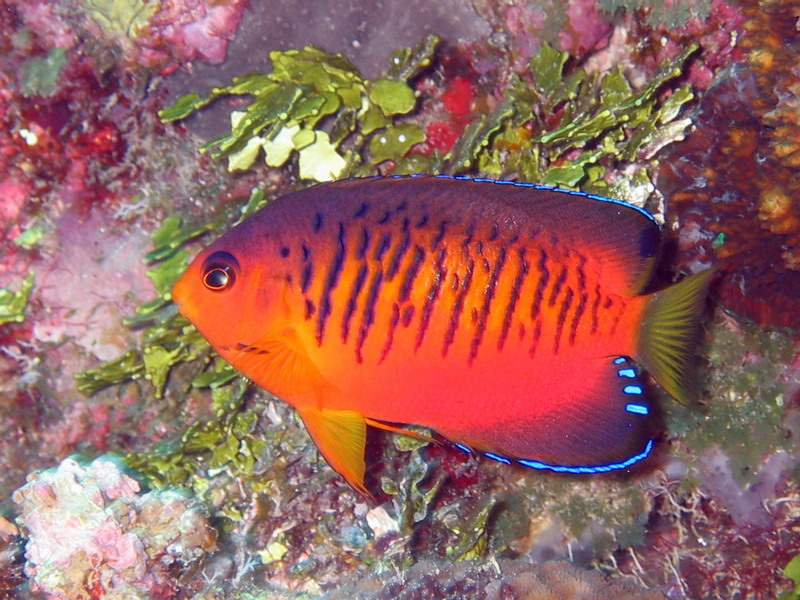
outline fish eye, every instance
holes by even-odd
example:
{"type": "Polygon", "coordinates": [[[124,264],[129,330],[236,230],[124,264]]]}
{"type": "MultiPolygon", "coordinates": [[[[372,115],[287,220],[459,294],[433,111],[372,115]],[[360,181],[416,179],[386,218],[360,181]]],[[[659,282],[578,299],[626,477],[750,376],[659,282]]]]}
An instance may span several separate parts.
{"type": "Polygon", "coordinates": [[[206,288],[212,291],[217,292],[228,290],[234,285],[239,267],[238,261],[230,254],[226,252],[216,252],[209,257],[205,262],[202,272],[202,281],[206,288]]]}

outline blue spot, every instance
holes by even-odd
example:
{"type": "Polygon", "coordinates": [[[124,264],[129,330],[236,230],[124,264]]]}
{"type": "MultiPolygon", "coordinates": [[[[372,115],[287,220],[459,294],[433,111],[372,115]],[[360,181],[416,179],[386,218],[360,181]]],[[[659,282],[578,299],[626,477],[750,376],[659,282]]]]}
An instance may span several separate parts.
{"type": "Polygon", "coordinates": [[[638,395],[642,395],[643,391],[642,387],[637,385],[628,385],[623,388],[623,392],[627,394],[638,395]]]}
{"type": "Polygon", "coordinates": [[[649,415],[649,411],[648,406],[637,404],[630,403],[626,405],[626,411],[631,413],[643,415],[649,415]]]}
{"type": "Polygon", "coordinates": [[[510,459],[491,453],[487,452],[486,451],[485,456],[493,460],[506,464],[511,464],[511,460],[508,460],[510,459]]]}
{"type": "Polygon", "coordinates": [[[618,371],[618,375],[621,377],[631,378],[635,378],[636,376],[636,371],[632,368],[626,368],[618,371]]]}
{"type": "Polygon", "coordinates": [[[613,363],[616,365],[624,364],[627,360],[626,357],[619,357],[615,359],[614,359],[613,363]]]}
{"type": "Polygon", "coordinates": [[[472,452],[470,448],[463,444],[459,443],[455,443],[454,445],[459,449],[467,453],[471,453],[472,452]]]}
{"type": "Polygon", "coordinates": [[[565,466],[549,465],[538,461],[526,460],[519,460],[518,462],[525,466],[541,470],[549,470],[560,473],[583,474],[589,474],[614,471],[627,468],[647,457],[650,453],[654,445],[654,440],[649,440],[642,452],[633,456],[622,462],[603,465],[589,466],[565,466]]]}

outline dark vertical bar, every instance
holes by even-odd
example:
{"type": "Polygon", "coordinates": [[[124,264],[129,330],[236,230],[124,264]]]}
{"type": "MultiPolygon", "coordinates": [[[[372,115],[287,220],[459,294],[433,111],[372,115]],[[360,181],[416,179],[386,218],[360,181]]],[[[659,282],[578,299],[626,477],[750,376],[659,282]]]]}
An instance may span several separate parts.
{"type": "Polygon", "coordinates": [[[379,362],[383,362],[391,349],[392,346],[394,333],[400,318],[400,312],[398,303],[394,303],[392,309],[392,314],[391,316],[385,344],[380,357],[379,362]]]}
{"type": "Polygon", "coordinates": [[[426,296],[426,300],[422,309],[420,324],[415,344],[415,351],[418,350],[422,343],[429,324],[432,312],[447,274],[444,264],[446,252],[444,247],[440,249],[436,262],[434,278],[426,296]]]}
{"type": "Polygon", "coordinates": [[[321,296],[320,309],[318,315],[316,337],[318,345],[321,345],[324,337],[326,322],[332,311],[331,294],[336,287],[344,264],[345,252],[345,233],[344,224],[340,221],[339,226],[338,240],[336,253],[332,264],[321,296]]]}
{"type": "Polygon", "coordinates": [[[491,309],[491,305],[495,296],[497,282],[506,262],[506,249],[501,247],[499,251],[498,257],[494,264],[484,295],[484,301],[481,309],[475,334],[472,341],[469,362],[471,364],[477,356],[485,331],[489,313],[491,309]]]}
{"type": "Polygon", "coordinates": [[[531,320],[535,320],[538,317],[544,292],[548,283],[550,278],[550,274],[547,266],[548,256],[544,249],[540,249],[541,252],[537,266],[539,278],[532,305],[530,314],[531,320]]]}
{"type": "Polygon", "coordinates": [[[474,269],[474,261],[469,257],[466,266],[466,270],[452,308],[448,328],[446,332],[442,354],[446,356],[450,345],[453,343],[455,334],[460,324],[460,319],[464,309],[466,296],[470,290],[474,269]]]}
{"type": "Polygon", "coordinates": [[[366,263],[361,266],[351,288],[345,311],[343,315],[341,324],[342,330],[342,340],[345,345],[348,340],[351,320],[356,308],[358,298],[365,282],[368,271],[366,263]]]}
{"type": "Polygon", "coordinates": [[[362,312],[362,316],[356,348],[356,355],[358,363],[363,362],[362,349],[375,318],[375,306],[379,297],[379,292],[383,282],[383,272],[379,270],[372,275],[366,302],[362,312]]]}
{"type": "Polygon", "coordinates": [[[398,299],[401,304],[405,302],[409,298],[414,282],[425,259],[425,252],[423,248],[419,246],[415,246],[414,256],[411,262],[405,270],[402,283],[400,287],[398,299]]]}
{"type": "Polygon", "coordinates": [[[526,259],[526,253],[524,248],[518,248],[518,267],[510,293],[509,300],[504,312],[504,319],[498,344],[498,351],[502,351],[510,329],[516,306],[520,296],[521,288],[529,270],[529,264],[526,259]]]}
{"type": "Polygon", "coordinates": [[[560,346],[561,335],[562,336],[567,314],[573,301],[574,293],[571,287],[567,286],[564,299],[562,302],[557,319],[554,338],[554,354],[558,354],[560,346]]]}

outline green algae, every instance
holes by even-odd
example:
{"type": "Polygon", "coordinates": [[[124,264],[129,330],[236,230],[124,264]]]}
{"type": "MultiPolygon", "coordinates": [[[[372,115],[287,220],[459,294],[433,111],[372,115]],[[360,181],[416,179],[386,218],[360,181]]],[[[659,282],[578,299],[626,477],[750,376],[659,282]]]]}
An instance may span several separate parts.
{"type": "Polygon", "coordinates": [[[267,166],[282,167],[295,153],[299,158],[298,174],[303,180],[327,181],[351,175],[366,155],[366,145],[372,150],[374,163],[401,158],[411,145],[406,140],[424,141],[424,135],[418,127],[413,133],[394,132],[393,127],[415,127],[394,122],[393,118],[410,112],[416,107],[416,96],[407,82],[429,63],[439,40],[431,35],[415,48],[395,54],[387,77],[371,81],[365,80],[353,65],[342,56],[311,47],[269,53],[274,69],[269,73],[256,73],[234,78],[230,85],[215,88],[205,97],[195,93],[186,95],[159,113],[164,122],[180,120],[220,98],[241,95],[251,96],[252,100],[243,110],[231,114],[231,131],[212,140],[200,149],[215,158],[227,157],[229,171],[249,169],[263,152],[267,166]],[[380,138],[387,140],[384,144],[374,141],[380,138]]]}
{"type": "Polygon", "coordinates": [[[197,491],[208,490],[208,481],[217,471],[224,470],[232,477],[252,473],[256,462],[263,452],[266,441],[261,437],[252,435],[258,420],[258,415],[246,407],[245,400],[249,385],[244,378],[238,377],[231,383],[220,383],[211,389],[214,418],[196,422],[188,427],[178,443],[162,445],[146,452],[125,455],[125,463],[143,475],[151,486],[160,487],[190,485],[197,491]]]}
{"type": "Polygon", "coordinates": [[[0,289],[0,326],[9,323],[20,323],[24,321],[25,317],[25,310],[34,285],[34,277],[33,273],[29,273],[21,283],[19,290],[13,291],[9,288],[4,288],[0,289]]]}
{"type": "Polygon", "coordinates": [[[142,28],[146,26],[150,18],[158,12],[160,4],[153,2],[148,2],[144,0],[84,0],[84,4],[89,16],[99,24],[105,32],[116,37],[127,37],[132,38],[137,36],[142,28]]]}
{"type": "Polygon", "coordinates": [[[411,111],[416,106],[416,101],[413,89],[408,84],[403,81],[396,81],[389,79],[378,79],[371,84],[368,88],[368,98],[371,104],[380,109],[383,114],[387,117],[399,114],[405,114],[411,111]]]}
{"type": "Polygon", "coordinates": [[[532,84],[517,76],[504,91],[504,102],[494,114],[483,119],[481,136],[469,128],[456,145],[448,164],[457,170],[478,166],[484,173],[503,178],[517,178],[607,195],[611,190],[606,175],[626,164],[633,168],[630,177],[647,179],[648,159],[662,146],[681,138],[690,121],[681,117],[683,108],[694,96],[689,84],[672,85],[671,92],[662,100],[663,91],[682,74],[685,63],[699,46],[690,45],[674,58],[663,63],[646,86],[637,90],[627,81],[621,66],[601,75],[570,67],[569,54],[556,50],[545,43],[530,64],[532,84]]]}
{"type": "Polygon", "coordinates": [[[406,465],[399,481],[394,478],[382,477],[380,483],[382,491],[392,497],[392,503],[401,533],[410,533],[416,525],[428,517],[432,504],[445,480],[443,473],[434,471],[424,458],[420,450],[411,452],[411,458],[406,465]]]}
{"type": "Polygon", "coordinates": [[[65,50],[61,48],[52,48],[45,57],[34,57],[27,60],[21,65],[20,74],[20,84],[23,95],[27,97],[34,96],[50,96],[56,92],[58,79],[62,69],[67,63],[65,50]]]}
{"type": "Polygon", "coordinates": [[[138,379],[144,374],[145,369],[139,350],[130,350],[114,360],[105,362],[101,366],[84,371],[75,375],[77,388],[82,394],[91,395],[106,387],[138,379]]]}
{"type": "Polygon", "coordinates": [[[34,249],[45,236],[45,227],[41,224],[35,224],[30,226],[20,234],[14,238],[13,242],[15,246],[28,250],[34,249]]]}
{"type": "Polygon", "coordinates": [[[377,131],[370,141],[369,148],[370,152],[373,158],[376,162],[381,162],[405,155],[408,150],[414,145],[425,140],[425,134],[418,126],[411,124],[404,124],[396,126],[390,126],[377,131]]]}

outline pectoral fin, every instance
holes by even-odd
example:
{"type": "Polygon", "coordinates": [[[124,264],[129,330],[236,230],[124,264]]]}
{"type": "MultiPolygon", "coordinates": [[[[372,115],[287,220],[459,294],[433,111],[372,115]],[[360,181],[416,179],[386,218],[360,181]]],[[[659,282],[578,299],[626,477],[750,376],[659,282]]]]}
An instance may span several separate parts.
{"type": "Polygon", "coordinates": [[[364,416],[356,411],[336,410],[306,407],[299,411],[305,425],[318,448],[331,467],[343,476],[351,486],[365,496],[372,496],[364,485],[365,465],[364,457],[366,438],[366,422],[364,416]]]}
{"type": "Polygon", "coordinates": [[[290,325],[272,327],[261,339],[249,344],[241,344],[237,347],[222,353],[234,366],[262,387],[283,399],[299,409],[305,404],[318,402],[332,391],[333,386],[323,378],[310,356],[295,328],[290,325]]]}

